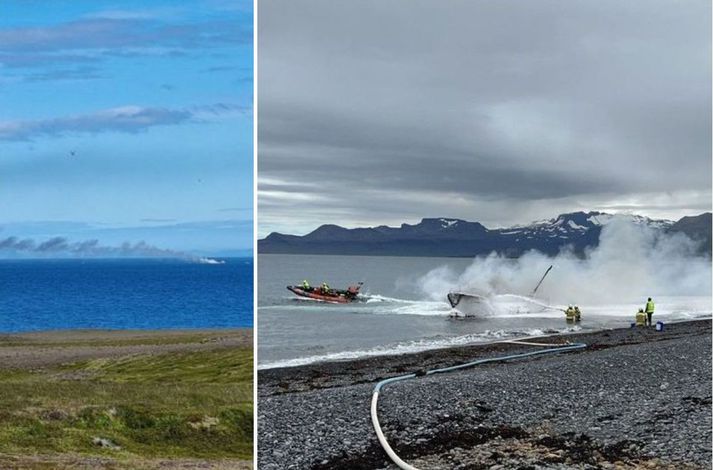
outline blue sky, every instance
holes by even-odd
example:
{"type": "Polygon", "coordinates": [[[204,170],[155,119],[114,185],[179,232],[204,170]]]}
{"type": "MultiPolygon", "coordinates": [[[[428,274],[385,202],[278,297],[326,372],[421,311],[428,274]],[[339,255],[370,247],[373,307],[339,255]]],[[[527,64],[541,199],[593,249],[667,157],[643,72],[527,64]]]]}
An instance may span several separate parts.
{"type": "Polygon", "coordinates": [[[2,250],[2,241],[14,236],[18,240],[31,239],[38,244],[51,237],[64,237],[73,243],[95,238],[102,246],[143,241],[161,248],[207,254],[236,254],[252,248],[252,138],[252,0],[151,1],[8,1],[0,4],[0,258],[12,250],[2,250]]]}

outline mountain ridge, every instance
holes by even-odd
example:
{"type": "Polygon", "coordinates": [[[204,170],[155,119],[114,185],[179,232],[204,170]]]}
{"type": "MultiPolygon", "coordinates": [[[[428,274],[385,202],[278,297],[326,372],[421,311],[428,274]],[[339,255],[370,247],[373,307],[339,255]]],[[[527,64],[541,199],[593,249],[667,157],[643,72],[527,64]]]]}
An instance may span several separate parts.
{"type": "Polygon", "coordinates": [[[402,224],[398,227],[387,226],[347,228],[332,224],[325,224],[302,236],[274,232],[258,242],[258,253],[303,254],[333,254],[354,255],[471,257],[496,252],[515,258],[527,251],[534,250],[551,255],[558,253],[564,246],[569,246],[580,255],[589,247],[597,246],[602,227],[613,220],[624,218],[638,224],[644,224],[662,232],[682,233],[693,239],[701,242],[701,254],[711,255],[711,212],[683,217],[677,221],[649,218],[644,216],[612,214],[596,211],[563,213],[551,219],[511,227],[490,229],[478,222],[472,222],[457,218],[424,218],[417,224],[402,224]]]}

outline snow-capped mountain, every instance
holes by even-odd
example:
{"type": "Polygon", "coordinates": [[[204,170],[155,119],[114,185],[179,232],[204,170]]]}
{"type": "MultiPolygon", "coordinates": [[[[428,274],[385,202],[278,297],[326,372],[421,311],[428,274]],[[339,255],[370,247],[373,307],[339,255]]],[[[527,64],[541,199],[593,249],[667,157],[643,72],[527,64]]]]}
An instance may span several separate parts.
{"type": "Polygon", "coordinates": [[[686,217],[677,222],[649,218],[637,215],[611,214],[599,212],[573,212],[523,226],[495,229],[489,229],[479,223],[453,218],[426,218],[417,224],[403,224],[399,227],[380,226],[376,227],[348,229],[335,225],[324,225],[304,236],[298,236],[273,233],[258,242],[258,251],[262,253],[356,254],[419,256],[472,256],[496,251],[510,256],[518,256],[528,250],[536,250],[549,254],[555,254],[568,245],[577,253],[583,253],[586,248],[597,245],[602,227],[616,220],[624,220],[663,231],[677,231],[704,241],[704,252],[710,253],[710,212],[694,217],[686,217]]]}
{"type": "Polygon", "coordinates": [[[525,226],[516,226],[506,229],[499,230],[501,235],[517,235],[516,239],[541,237],[550,238],[561,238],[565,239],[582,235],[590,230],[599,230],[604,226],[616,220],[628,221],[638,225],[645,225],[657,229],[667,230],[675,223],[673,221],[649,218],[644,216],[623,214],[610,214],[592,211],[594,212],[578,212],[562,214],[555,218],[542,221],[537,221],[525,226]]]}

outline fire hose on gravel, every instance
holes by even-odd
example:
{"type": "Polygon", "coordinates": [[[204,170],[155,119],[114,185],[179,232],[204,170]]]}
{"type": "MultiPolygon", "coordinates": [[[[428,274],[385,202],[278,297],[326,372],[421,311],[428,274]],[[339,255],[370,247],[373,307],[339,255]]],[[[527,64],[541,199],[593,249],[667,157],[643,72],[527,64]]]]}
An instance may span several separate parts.
{"type": "Polygon", "coordinates": [[[445,373],[468,368],[487,363],[499,362],[536,356],[565,352],[587,348],[586,343],[573,343],[564,345],[539,343],[519,340],[506,340],[489,344],[505,343],[532,346],[544,347],[549,349],[540,350],[517,354],[481,359],[458,365],[399,376],[383,380],[377,383],[373,391],[371,405],[371,420],[378,439],[382,447],[392,461],[400,468],[404,470],[420,470],[415,467],[407,463],[399,457],[389,444],[382,430],[378,419],[377,408],[379,396],[381,389],[388,385],[398,382],[419,377],[445,373]]]}

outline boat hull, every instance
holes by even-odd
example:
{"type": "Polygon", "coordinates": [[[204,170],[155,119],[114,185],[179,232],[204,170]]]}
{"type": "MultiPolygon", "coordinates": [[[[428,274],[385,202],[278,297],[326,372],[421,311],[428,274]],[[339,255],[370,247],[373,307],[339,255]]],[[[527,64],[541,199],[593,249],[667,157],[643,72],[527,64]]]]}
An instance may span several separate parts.
{"type": "Polygon", "coordinates": [[[354,297],[348,297],[345,295],[340,293],[332,294],[324,294],[316,290],[311,290],[311,291],[303,289],[297,286],[287,286],[287,289],[294,293],[296,295],[301,297],[315,300],[325,302],[339,304],[349,303],[353,301],[354,297]]]}
{"type": "Polygon", "coordinates": [[[536,299],[531,297],[512,294],[502,294],[486,296],[481,295],[457,292],[452,292],[448,294],[447,298],[452,308],[451,315],[455,317],[486,317],[504,315],[514,315],[540,313],[548,311],[562,310],[560,307],[548,305],[544,299],[536,299]]]}
{"type": "Polygon", "coordinates": [[[493,309],[487,298],[478,295],[450,292],[447,297],[452,309],[450,315],[457,318],[464,317],[475,318],[491,316],[493,313],[493,309]]]}

